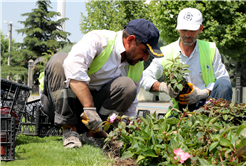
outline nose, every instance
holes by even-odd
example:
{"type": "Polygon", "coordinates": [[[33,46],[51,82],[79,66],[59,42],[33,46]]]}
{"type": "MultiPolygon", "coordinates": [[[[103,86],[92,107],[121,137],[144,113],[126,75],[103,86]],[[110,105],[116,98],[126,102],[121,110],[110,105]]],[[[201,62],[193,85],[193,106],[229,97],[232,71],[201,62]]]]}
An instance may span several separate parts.
{"type": "Polygon", "coordinates": [[[186,37],[191,37],[192,35],[192,31],[187,30],[185,34],[186,37]]]}

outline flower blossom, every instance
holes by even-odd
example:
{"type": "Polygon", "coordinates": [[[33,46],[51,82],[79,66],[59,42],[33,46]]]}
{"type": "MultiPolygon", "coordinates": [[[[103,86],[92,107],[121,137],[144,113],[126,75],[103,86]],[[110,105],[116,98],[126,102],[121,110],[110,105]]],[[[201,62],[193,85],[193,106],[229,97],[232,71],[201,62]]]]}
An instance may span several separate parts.
{"type": "Polygon", "coordinates": [[[186,161],[189,157],[190,159],[190,157],[189,153],[184,153],[183,150],[178,148],[178,149],[175,150],[174,148],[174,153],[176,156],[174,158],[176,161],[177,159],[176,155],[177,156],[181,157],[180,158],[180,162],[183,163],[185,162],[183,161],[186,161]]]}
{"type": "Polygon", "coordinates": [[[205,105],[211,102],[213,100],[211,99],[210,99],[206,101],[205,104],[205,105]]]}
{"type": "Polygon", "coordinates": [[[129,126],[133,125],[133,121],[130,121],[129,126]]]}
{"type": "Polygon", "coordinates": [[[117,117],[117,116],[114,112],[110,117],[110,123],[113,123],[114,121],[117,117]]]}

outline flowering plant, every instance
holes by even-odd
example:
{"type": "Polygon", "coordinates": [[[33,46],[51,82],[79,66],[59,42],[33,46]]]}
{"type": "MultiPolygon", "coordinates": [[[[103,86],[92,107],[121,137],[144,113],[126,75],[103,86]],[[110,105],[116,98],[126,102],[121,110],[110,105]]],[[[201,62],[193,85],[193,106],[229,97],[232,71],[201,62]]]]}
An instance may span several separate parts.
{"type": "Polygon", "coordinates": [[[189,153],[184,153],[183,150],[178,148],[178,149],[175,150],[174,148],[174,153],[176,156],[174,158],[176,161],[178,157],[180,158],[180,162],[183,163],[185,162],[183,161],[186,161],[189,157],[190,159],[190,157],[189,153]]]}
{"type": "Polygon", "coordinates": [[[186,94],[189,89],[189,87],[185,78],[183,77],[186,76],[187,76],[190,71],[187,68],[190,66],[186,64],[179,63],[179,57],[174,58],[176,59],[166,59],[169,61],[165,66],[163,70],[163,76],[166,83],[171,85],[172,87],[176,92],[181,91],[180,94],[186,94]]]}
{"type": "MultiPolygon", "coordinates": [[[[115,141],[119,141],[123,142],[123,146],[120,149],[121,160],[133,157],[138,165],[196,165],[194,166],[203,165],[243,165],[246,161],[246,122],[244,121],[236,127],[231,123],[226,123],[220,120],[218,116],[211,113],[207,115],[201,110],[192,112],[185,110],[176,118],[163,118],[159,119],[155,113],[146,115],[146,118],[142,117],[135,118],[123,117],[117,116],[114,122],[118,121],[118,123],[109,134],[108,138],[104,139],[107,145],[115,141]]],[[[108,118],[109,122],[112,118],[108,118]]]]}

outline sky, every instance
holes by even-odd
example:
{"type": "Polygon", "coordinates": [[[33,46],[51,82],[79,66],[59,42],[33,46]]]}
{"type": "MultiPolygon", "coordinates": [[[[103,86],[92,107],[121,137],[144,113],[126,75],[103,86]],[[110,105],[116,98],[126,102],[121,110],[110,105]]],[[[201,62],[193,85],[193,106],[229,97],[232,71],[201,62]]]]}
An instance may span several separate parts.
{"type": "MultiPolygon", "coordinates": [[[[27,17],[25,16],[21,16],[21,14],[28,13],[32,12],[32,9],[37,8],[36,3],[37,0],[0,0],[0,28],[5,36],[9,34],[9,27],[8,22],[9,24],[12,20],[12,39],[15,39],[15,42],[19,42],[22,43],[25,36],[24,34],[24,36],[20,33],[18,34],[15,30],[24,28],[24,25],[19,23],[18,21],[25,21],[27,17]]],[[[70,32],[72,34],[67,38],[72,42],[78,42],[83,36],[83,35],[80,30],[80,26],[81,12],[85,15],[86,15],[85,0],[65,0],[66,2],[65,17],[70,19],[65,22],[65,30],[66,32],[70,32]]],[[[50,8],[47,10],[52,11],[56,11],[57,13],[57,2],[60,0],[51,0],[51,4],[52,9],[50,8]]],[[[56,18],[53,19],[56,20],[56,18]]]]}

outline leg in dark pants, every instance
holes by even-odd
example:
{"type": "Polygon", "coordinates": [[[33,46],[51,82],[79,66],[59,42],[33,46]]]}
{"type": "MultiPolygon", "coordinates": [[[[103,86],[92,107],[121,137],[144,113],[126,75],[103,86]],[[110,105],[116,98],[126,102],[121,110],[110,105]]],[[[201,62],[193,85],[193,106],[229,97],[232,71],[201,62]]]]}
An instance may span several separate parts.
{"type": "MultiPolygon", "coordinates": [[[[104,122],[110,114],[114,112],[123,114],[131,105],[135,99],[137,91],[136,86],[133,80],[127,77],[118,77],[105,85],[98,91],[94,90],[90,90],[93,97],[93,101],[99,115],[104,122]],[[102,110],[102,107],[110,111],[108,112],[104,112],[100,113],[99,111],[102,110]]],[[[81,126],[76,128],[80,130],[80,128],[84,128],[84,124],[81,122],[77,125],[81,126]]],[[[84,132],[83,131],[79,131],[82,132],[84,132]]]]}
{"type": "Polygon", "coordinates": [[[214,87],[209,97],[210,98],[220,99],[220,98],[230,101],[232,100],[232,95],[233,93],[231,83],[227,80],[222,78],[217,80],[216,81],[214,87]]]}
{"type": "Polygon", "coordinates": [[[41,97],[41,101],[44,106],[43,108],[43,112],[48,115],[49,119],[57,125],[60,126],[65,124],[66,125],[76,125],[77,121],[77,118],[75,113],[77,109],[75,108],[77,98],[70,88],[66,88],[64,82],[66,79],[64,73],[64,71],[62,65],[64,60],[67,56],[67,54],[65,53],[60,53],[53,55],[45,67],[44,87],[44,91],[41,97]]]}

